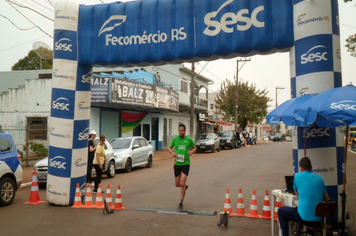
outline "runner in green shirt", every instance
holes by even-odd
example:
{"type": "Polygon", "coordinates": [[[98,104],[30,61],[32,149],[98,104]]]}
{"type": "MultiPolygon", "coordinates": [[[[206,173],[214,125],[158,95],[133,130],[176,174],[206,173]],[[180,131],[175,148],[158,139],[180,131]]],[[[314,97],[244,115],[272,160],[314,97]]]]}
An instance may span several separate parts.
{"type": "Polygon", "coordinates": [[[175,159],[174,171],[175,179],[175,186],[181,188],[181,200],[179,204],[179,209],[183,211],[183,202],[188,185],[186,185],[187,177],[189,173],[190,165],[190,160],[189,156],[196,152],[196,147],[194,142],[192,138],[185,136],[186,130],[186,126],[183,124],[179,124],[179,136],[176,136],[172,141],[168,149],[170,153],[175,159]]]}

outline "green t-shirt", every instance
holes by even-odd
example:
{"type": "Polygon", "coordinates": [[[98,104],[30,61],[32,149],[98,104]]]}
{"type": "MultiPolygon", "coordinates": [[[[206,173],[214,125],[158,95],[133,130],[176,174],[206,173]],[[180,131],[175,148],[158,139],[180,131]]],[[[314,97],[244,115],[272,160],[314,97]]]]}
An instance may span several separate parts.
{"type": "Polygon", "coordinates": [[[186,136],[183,138],[179,137],[181,136],[176,136],[172,141],[170,145],[171,148],[174,147],[174,150],[177,155],[175,160],[175,164],[180,166],[185,165],[189,165],[190,163],[190,159],[188,155],[189,150],[195,146],[195,144],[191,137],[186,136]]]}

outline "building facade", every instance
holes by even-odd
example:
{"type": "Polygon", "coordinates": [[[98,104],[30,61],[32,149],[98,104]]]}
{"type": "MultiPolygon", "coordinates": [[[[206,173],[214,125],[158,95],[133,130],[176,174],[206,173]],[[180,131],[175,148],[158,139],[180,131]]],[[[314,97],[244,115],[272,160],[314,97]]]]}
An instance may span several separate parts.
{"type": "MultiPolygon", "coordinates": [[[[192,74],[191,70],[181,65],[167,65],[159,67],[153,66],[142,68],[117,68],[110,70],[99,68],[94,69],[92,77],[92,100],[89,108],[80,103],[76,104],[84,109],[90,109],[90,130],[94,130],[98,133],[105,133],[109,141],[116,137],[143,136],[151,143],[155,150],[161,150],[167,148],[174,136],[178,135],[178,125],[182,123],[187,126],[187,135],[190,135],[190,84],[192,74]],[[134,120],[136,116],[142,119],[134,120]]],[[[49,138],[56,133],[51,129],[49,119],[50,115],[51,99],[52,70],[39,70],[37,71],[17,71],[0,73],[0,79],[6,83],[7,88],[2,87],[0,95],[0,129],[11,133],[19,150],[23,150],[29,142],[43,143],[48,148],[49,138]]],[[[201,134],[201,123],[198,119],[199,115],[207,112],[208,85],[213,81],[201,75],[194,75],[194,139],[201,134]],[[198,96],[201,90],[206,92],[205,99],[198,96]]]]}

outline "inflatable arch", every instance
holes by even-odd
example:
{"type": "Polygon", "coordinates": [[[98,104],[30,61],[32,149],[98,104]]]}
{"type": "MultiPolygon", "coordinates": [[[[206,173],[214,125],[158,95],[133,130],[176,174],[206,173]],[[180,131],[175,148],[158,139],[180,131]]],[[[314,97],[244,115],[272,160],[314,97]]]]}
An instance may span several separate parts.
{"type": "MultiPolygon", "coordinates": [[[[290,51],[292,97],[300,96],[304,93],[318,93],[329,88],[341,86],[341,67],[337,0],[297,0],[291,1],[269,0],[154,0],[136,1],[124,3],[120,2],[87,6],[75,1],[63,0],[57,3],[55,11],[53,76],[51,106],[49,160],[47,191],[47,199],[50,203],[58,205],[73,205],[77,182],[84,190],[87,159],[87,152],[90,111],[92,67],[98,65],[102,66],[159,65],[170,63],[195,62],[201,60],[211,60],[290,51]]],[[[308,146],[308,154],[312,159],[315,170],[323,176],[332,199],[337,201],[339,189],[342,184],[343,145],[338,129],[325,129],[314,127],[318,132],[308,146]]],[[[295,171],[298,172],[298,159],[303,156],[303,129],[298,127],[293,140],[293,153],[295,171]]]]}

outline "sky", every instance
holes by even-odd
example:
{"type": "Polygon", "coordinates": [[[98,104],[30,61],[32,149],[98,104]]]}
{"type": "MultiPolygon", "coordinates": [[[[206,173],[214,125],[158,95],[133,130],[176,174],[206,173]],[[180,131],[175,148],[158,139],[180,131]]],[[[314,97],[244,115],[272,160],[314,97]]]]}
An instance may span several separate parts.
{"type": "MultiPolygon", "coordinates": [[[[40,41],[48,45],[53,50],[53,26],[54,6],[57,0],[0,0],[0,29],[3,34],[0,38],[0,72],[5,71],[11,71],[11,67],[19,60],[25,57],[32,48],[35,42],[40,41]],[[28,8],[34,9],[41,14],[36,13],[28,8]],[[9,1],[17,4],[8,4],[9,1]],[[18,5],[25,6],[20,8],[18,5]]],[[[268,95],[271,99],[269,111],[276,107],[276,87],[283,88],[277,90],[277,101],[278,105],[291,98],[289,62],[289,52],[285,53],[277,53],[269,55],[248,57],[249,61],[245,63],[239,61],[239,68],[238,77],[240,81],[252,83],[260,90],[266,89],[268,95]]],[[[341,47],[342,77],[343,85],[351,84],[356,85],[356,75],[354,67],[356,66],[356,57],[352,57],[344,46],[349,35],[356,33],[356,0],[345,4],[343,0],[339,0],[340,43],[341,47]]],[[[209,86],[209,92],[215,92],[219,90],[222,81],[226,79],[231,81],[235,81],[237,59],[246,59],[244,58],[235,58],[207,62],[201,61],[195,64],[197,72],[213,80],[214,84],[209,86]]],[[[96,4],[114,2],[113,0],[85,0],[85,4],[96,4]]],[[[185,64],[189,69],[191,64],[185,64]]]]}

